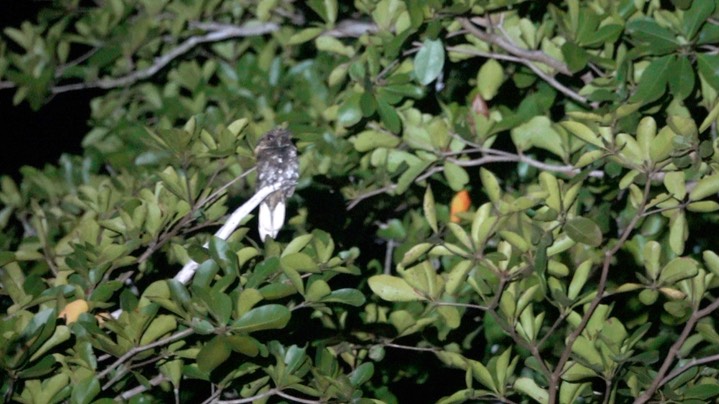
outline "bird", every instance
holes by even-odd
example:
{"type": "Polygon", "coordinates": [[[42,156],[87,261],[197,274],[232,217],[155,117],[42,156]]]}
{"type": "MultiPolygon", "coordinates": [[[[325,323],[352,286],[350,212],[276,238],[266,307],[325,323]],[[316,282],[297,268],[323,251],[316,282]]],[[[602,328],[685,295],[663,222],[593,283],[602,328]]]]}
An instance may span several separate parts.
{"type": "Polygon", "coordinates": [[[267,236],[276,237],[285,220],[286,200],[293,195],[299,176],[299,163],[296,149],[291,139],[292,135],[289,130],[282,128],[275,128],[263,135],[258,142],[254,150],[256,158],[257,177],[256,186],[256,192],[267,186],[276,185],[278,189],[265,198],[259,207],[258,228],[261,240],[264,242],[267,236]]]}

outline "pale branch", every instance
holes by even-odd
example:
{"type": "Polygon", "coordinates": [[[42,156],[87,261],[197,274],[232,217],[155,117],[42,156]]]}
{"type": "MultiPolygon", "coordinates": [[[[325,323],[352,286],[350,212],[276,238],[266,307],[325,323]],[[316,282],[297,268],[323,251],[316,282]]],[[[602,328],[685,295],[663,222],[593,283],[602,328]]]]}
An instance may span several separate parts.
{"type": "MultiPolygon", "coordinates": [[[[690,335],[698,321],[719,309],[719,299],[717,299],[703,309],[694,311],[685,325],[679,337],[670,348],[668,353],[657,374],[654,378],[650,387],[646,390],[635,400],[635,404],[644,404],[650,400],[658,388],[675,377],[686,369],[681,368],[677,369],[677,373],[669,376],[665,377],[671,365],[674,361],[682,346],[690,335]]],[[[719,360],[715,354],[714,359],[719,360]]]]}
{"type": "Polygon", "coordinates": [[[676,377],[695,366],[713,362],[719,361],[719,354],[714,354],[716,355],[712,355],[700,358],[694,358],[685,363],[681,364],[666,376],[660,381],[659,386],[660,387],[667,383],[676,377]]]}
{"type": "Polygon", "coordinates": [[[351,20],[347,19],[339,22],[331,29],[321,34],[324,36],[329,36],[339,38],[349,37],[358,38],[363,35],[369,33],[374,33],[378,31],[378,28],[376,24],[369,21],[351,20]]]}
{"type": "MultiPolygon", "coordinates": [[[[533,167],[546,171],[568,174],[572,176],[578,174],[581,170],[569,165],[557,165],[545,163],[531,158],[525,155],[505,152],[497,153],[492,153],[493,149],[483,149],[479,151],[488,154],[493,154],[474,159],[467,160],[450,157],[446,157],[445,160],[463,167],[475,167],[493,163],[512,162],[524,163],[533,167]]],[[[424,180],[436,173],[444,171],[444,166],[438,165],[431,168],[421,175],[417,177],[417,182],[424,180]]],[[[604,174],[603,170],[594,170],[589,173],[589,177],[603,178],[604,174]]]]}
{"type": "Polygon", "coordinates": [[[398,186],[395,184],[390,184],[383,187],[370,191],[360,195],[352,199],[350,203],[348,203],[346,210],[350,210],[354,208],[358,204],[362,201],[371,197],[385,193],[393,190],[398,186]]]}
{"type": "Polygon", "coordinates": [[[309,404],[318,404],[324,402],[322,401],[305,399],[290,395],[277,388],[273,388],[266,391],[247,398],[227,400],[214,400],[212,401],[218,404],[242,404],[251,403],[259,400],[265,398],[277,395],[293,402],[309,404]]]}
{"type": "Polygon", "coordinates": [[[279,396],[291,401],[294,402],[305,404],[320,404],[324,402],[325,401],[319,400],[315,400],[303,399],[286,393],[281,390],[277,390],[276,394],[279,396]]]}
{"type": "MultiPolygon", "coordinates": [[[[278,189],[278,185],[274,185],[265,187],[256,192],[253,197],[235,210],[227,219],[225,223],[213,236],[226,240],[239,225],[242,220],[253,210],[271,193],[278,189]]],[[[192,277],[199,266],[194,260],[190,260],[183,267],[174,278],[184,284],[187,284],[192,277]]],[[[239,179],[252,172],[254,167],[221,187],[207,197],[197,202],[196,207],[200,207],[205,204],[217,198],[226,188],[239,179]]],[[[141,258],[147,259],[152,252],[156,251],[159,246],[165,242],[177,232],[170,232],[168,237],[161,240],[154,244],[145,252],[141,258]]],[[[121,308],[111,312],[111,316],[116,319],[122,314],[121,308]]],[[[185,223],[183,221],[190,218],[189,214],[180,222],[184,227],[185,223]]],[[[209,245],[208,241],[202,246],[206,249],[209,245]]]]}
{"type": "MultiPolygon", "coordinates": [[[[523,64],[529,68],[538,76],[558,91],[570,98],[578,102],[594,108],[598,107],[598,103],[592,103],[585,97],[559,82],[554,76],[547,73],[538,67],[535,63],[541,63],[553,69],[566,75],[571,75],[571,73],[565,64],[541,51],[528,50],[517,46],[508,38],[502,35],[498,35],[492,32],[482,30],[476,26],[466,18],[460,18],[459,22],[468,32],[483,41],[501,48],[511,55],[502,55],[492,52],[474,51],[459,47],[452,47],[447,49],[456,52],[491,58],[510,61],[523,64]]],[[[471,21],[478,21],[476,18],[471,21]]]]}
{"type": "Polygon", "coordinates": [[[388,343],[384,343],[378,344],[387,347],[406,350],[425,352],[431,352],[433,353],[442,352],[443,350],[439,348],[428,348],[416,346],[403,345],[392,343],[386,342],[388,343]]]}
{"type": "Polygon", "coordinates": [[[485,23],[486,19],[479,17],[474,17],[471,21],[467,18],[460,18],[458,19],[463,28],[476,37],[483,41],[497,46],[511,54],[523,60],[542,63],[563,74],[570,76],[571,72],[566,64],[561,61],[556,59],[541,51],[525,49],[520,47],[515,44],[508,38],[503,35],[498,35],[492,31],[492,26],[485,23]],[[476,24],[489,27],[487,31],[478,28],[476,24]]]}
{"type": "MultiPolygon", "coordinates": [[[[191,36],[163,55],[156,57],[149,67],[118,77],[106,77],[92,81],[58,85],[49,88],[52,94],[58,94],[73,91],[98,88],[103,89],[109,89],[125,87],[154,76],[174,60],[201,44],[219,42],[231,39],[265,35],[280,30],[280,25],[274,22],[256,23],[250,23],[243,25],[234,25],[210,21],[208,22],[189,22],[189,28],[205,31],[204,34],[191,36]]],[[[332,28],[319,35],[337,37],[358,37],[366,33],[377,32],[376,24],[365,21],[348,19],[339,22],[332,28]]],[[[84,55],[78,59],[58,67],[55,73],[55,78],[60,78],[66,69],[83,61],[88,57],[84,55]]],[[[16,88],[17,84],[11,81],[0,81],[0,90],[5,89],[16,88]]],[[[92,49],[87,55],[91,55],[97,49],[92,49]]]]}
{"type": "Polygon", "coordinates": [[[275,23],[269,22],[261,24],[249,24],[242,26],[234,26],[230,25],[218,27],[203,35],[193,36],[188,38],[167,53],[159,57],[155,58],[152,65],[144,69],[136,71],[127,75],[115,78],[103,78],[93,82],[71,84],[52,87],[52,93],[54,94],[81,89],[95,88],[108,89],[128,86],[138,81],[146,79],[154,75],[175,59],[189,51],[198,45],[210,42],[218,42],[234,38],[263,35],[279,30],[279,25],[275,23]]]}
{"type": "Polygon", "coordinates": [[[126,391],[119,395],[114,399],[117,401],[124,401],[128,400],[133,397],[146,391],[155,386],[156,386],[165,381],[168,380],[166,376],[162,374],[159,374],[147,381],[147,384],[141,384],[133,388],[126,391]]]}
{"type": "MultiPolygon", "coordinates": [[[[225,223],[213,236],[226,240],[232,234],[246,216],[253,210],[270,194],[276,191],[280,188],[280,184],[274,184],[262,188],[255,193],[255,195],[234,211],[228,218],[225,223]]],[[[186,285],[194,274],[199,266],[199,264],[193,260],[189,260],[177,274],[174,279],[186,285]]],[[[206,249],[209,245],[209,241],[202,246],[206,249]]]]}
{"type": "MultiPolygon", "coordinates": [[[[465,150],[455,153],[443,153],[444,161],[448,161],[463,167],[471,167],[480,166],[493,163],[510,162],[524,163],[541,170],[567,174],[572,176],[578,174],[581,170],[570,165],[558,165],[545,163],[522,154],[517,154],[494,149],[486,148],[479,146],[477,149],[465,150]],[[490,155],[479,158],[468,160],[458,159],[450,156],[471,152],[478,152],[490,155]]],[[[393,183],[362,194],[352,199],[347,206],[347,210],[351,210],[358,204],[364,200],[393,190],[398,186],[393,183]]],[[[429,168],[415,179],[415,184],[423,181],[435,174],[444,171],[444,165],[436,165],[429,168]]],[[[589,177],[599,178],[603,178],[605,173],[601,170],[594,170],[589,173],[589,177]]]]}

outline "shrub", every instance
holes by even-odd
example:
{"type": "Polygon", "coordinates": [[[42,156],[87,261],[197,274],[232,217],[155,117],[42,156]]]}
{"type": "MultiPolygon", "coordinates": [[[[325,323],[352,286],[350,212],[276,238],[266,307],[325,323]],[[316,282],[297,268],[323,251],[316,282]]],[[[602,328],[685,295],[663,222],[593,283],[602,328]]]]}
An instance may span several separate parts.
{"type": "Polygon", "coordinates": [[[497,400],[503,402],[705,402],[718,397],[719,336],[715,328],[719,263],[710,226],[717,222],[719,179],[716,141],[719,25],[717,1],[592,0],[584,2],[382,0],[282,2],[112,0],[94,7],[60,0],[46,6],[35,21],[5,29],[0,41],[0,88],[38,109],[54,94],[91,89],[104,91],[92,101],[91,130],[83,137],[84,152],[40,169],[24,167],[19,181],[2,176],[0,222],[2,391],[7,401],[40,402],[113,400],[365,402],[497,400]],[[278,240],[258,241],[255,220],[247,220],[227,239],[211,235],[230,211],[254,194],[254,145],[263,133],[282,124],[294,132],[302,174],[278,240]],[[191,260],[200,265],[189,284],[172,279],[191,260]]]}

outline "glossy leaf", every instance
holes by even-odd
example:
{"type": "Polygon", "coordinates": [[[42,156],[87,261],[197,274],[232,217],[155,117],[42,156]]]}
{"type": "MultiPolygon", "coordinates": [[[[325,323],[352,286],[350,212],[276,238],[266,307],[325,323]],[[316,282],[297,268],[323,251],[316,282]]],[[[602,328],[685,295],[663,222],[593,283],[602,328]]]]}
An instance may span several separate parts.
{"type": "Polygon", "coordinates": [[[414,73],[420,84],[427,85],[436,79],[442,72],[444,66],[445,58],[444,46],[440,40],[425,40],[414,59],[414,73]]]}

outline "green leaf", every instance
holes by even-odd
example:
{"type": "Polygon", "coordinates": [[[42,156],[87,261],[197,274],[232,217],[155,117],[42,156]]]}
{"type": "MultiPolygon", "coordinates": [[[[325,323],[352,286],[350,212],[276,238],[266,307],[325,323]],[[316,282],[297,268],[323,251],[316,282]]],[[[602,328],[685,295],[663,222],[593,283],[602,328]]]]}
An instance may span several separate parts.
{"type": "Polygon", "coordinates": [[[324,30],[323,28],[319,27],[310,27],[298,31],[290,37],[288,41],[288,45],[298,45],[304,43],[313,39],[319,36],[324,30]]]}
{"type": "Polygon", "coordinates": [[[300,272],[319,272],[320,270],[318,265],[309,255],[299,252],[301,253],[294,253],[283,256],[280,260],[281,264],[283,268],[290,268],[300,272]]]}
{"type": "Polygon", "coordinates": [[[587,52],[582,48],[571,41],[567,41],[562,45],[561,50],[565,60],[571,72],[575,73],[582,70],[587,64],[589,56],[587,52]]]}
{"type": "Polygon", "coordinates": [[[350,288],[345,288],[341,289],[335,290],[328,295],[322,297],[320,301],[326,303],[340,303],[349,305],[357,307],[362,306],[366,301],[365,297],[359,290],[350,288]]]}
{"type": "Polygon", "coordinates": [[[434,233],[438,233],[438,226],[436,214],[435,202],[433,194],[430,186],[427,186],[423,201],[423,209],[424,215],[430,227],[434,232],[434,233]]]}
{"type": "Polygon", "coordinates": [[[338,111],[337,120],[339,124],[346,127],[354,125],[362,119],[362,111],[360,105],[361,94],[357,92],[352,92],[350,96],[343,102],[338,111]]]}
{"type": "Polygon", "coordinates": [[[209,373],[226,361],[229,357],[232,351],[226,340],[227,337],[223,335],[218,335],[213,338],[201,348],[197,355],[197,363],[198,367],[201,371],[209,373]]]}
{"type": "Polygon", "coordinates": [[[336,0],[311,0],[306,3],[314,11],[326,22],[324,23],[332,24],[335,22],[337,15],[337,4],[336,0]]]}
{"type": "Polygon", "coordinates": [[[682,280],[696,276],[698,272],[697,262],[689,258],[680,257],[674,259],[665,265],[661,270],[659,280],[663,284],[668,285],[672,285],[682,280]]]}
{"type": "Polygon", "coordinates": [[[676,97],[683,100],[689,96],[694,88],[695,84],[695,72],[688,57],[684,55],[680,55],[674,60],[670,69],[672,72],[668,80],[671,93],[676,97]]]}
{"type": "Polygon", "coordinates": [[[574,241],[594,247],[601,245],[603,239],[601,231],[598,225],[590,219],[582,217],[576,217],[567,221],[564,229],[569,237],[574,241]]]}
{"type": "Polygon", "coordinates": [[[709,84],[715,90],[719,91],[719,55],[714,55],[703,53],[699,53],[697,56],[697,64],[699,73],[709,84]]]}
{"type": "Polygon", "coordinates": [[[427,85],[437,78],[441,73],[443,69],[445,60],[445,52],[441,40],[425,40],[422,46],[415,56],[414,61],[414,74],[418,81],[423,85],[427,85]]]}
{"type": "Polygon", "coordinates": [[[306,234],[297,237],[292,240],[284,249],[281,256],[284,256],[299,252],[312,240],[313,234],[306,234]]]}
{"type": "Polygon", "coordinates": [[[477,86],[479,93],[484,100],[488,101],[494,98],[504,81],[504,71],[500,63],[493,59],[488,59],[479,70],[477,77],[477,86]]]}
{"type": "Polygon", "coordinates": [[[635,94],[630,97],[629,102],[635,102],[640,101],[644,103],[649,103],[655,101],[664,95],[670,75],[675,73],[671,69],[674,56],[663,56],[652,61],[648,67],[643,72],[636,90],[635,94]]]}
{"type": "Polygon", "coordinates": [[[365,362],[360,365],[356,368],[349,374],[349,378],[350,382],[354,387],[358,387],[365,383],[371,379],[374,373],[374,364],[371,362],[365,362]]]}
{"type": "Polygon", "coordinates": [[[687,39],[692,40],[701,27],[713,13],[715,8],[715,1],[700,1],[694,0],[690,8],[684,12],[682,20],[683,20],[682,31],[687,39]]]}
{"type": "Polygon", "coordinates": [[[387,148],[394,148],[401,142],[400,138],[389,133],[369,129],[371,130],[366,130],[360,133],[356,136],[350,139],[357,151],[364,152],[382,147],[387,148]]]}
{"type": "Polygon", "coordinates": [[[469,177],[465,169],[454,163],[447,161],[444,164],[444,174],[449,184],[450,188],[455,191],[459,191],[463,189],[469,181],[469,177]]]}
{"type": "Polygon", "coordinates": [[[672,52],[677,49],[680,45],[673,33],[667,29],[662,27],[654,20],[647,18],[639,18],[631,21],[626,25],[626,31],[634,38],[639,41],[640,45],[652,54],[656,55],[660,55],[672,52]]]}
{"type": "Polygon", "coordinates": [[[590,36],[579,41],[579,45],[589,47],[594,47],[602,45],[606,43],[612,43],[616,41],[624,29],[623,25],[617,24],[606,24],[600,28],[590,36]]]}
{"type": "Polygon", "coordinates": [[[382,274],[383,275],[376,275],[369,278],[368,283],[372,291],[384,300],[396,302],[400,302],[425,300],[425,298],[414,290],[405,280],[394,276],[382,274]]]}
{"type": "Polygon", "coordinates": [[[228,337],[227,335],[226,342],[233,351],[237,352],[250,357],[254,357],[258,355],[260,351],[261,344],[255,339],[251,337],[242,335],[233,335],[228,337]]]}
{"type": "Polygon", "coordinates": [[[143,334],[139,344],[145,345],[156,340],[160,337],[176,329],[177,325],[176,317],[172,315],[159,315],[152,321],[143,334]]]}
{"type": "Polygon", "coordinates": [[[354,48],[348,45],[344,45],[339,39],[329,36],[322,35],[316,38],[315,41],[315,45],[318,50],[333,53],[350,58],[354,56],[355,52],[354,48]]]}
{"type": "Polygon", "coordinates": [[[383,124],[389,130],[394,133],[399,133],[401,129],[401,121],[398,114],[394,108],[382,97],[378,97],[376,100],[377,104],[377,109],[383,124]]]}
{"type": "Polygon", "coordinates": [[[270,304],[254,308],[250,310],[237,320],[232,323],[233,329],[239,332],[244,332],[249,333],[261,330],[272,329],[283,329],[291,318],[291,312],[286,306],[274,304],[270,304]]]}
{"type": "Polygon", "coordinates": [[[532,147],[537,147],[551,152],[560,157],[565,157],[567,153],[564,149],[564,143],[561,136],[553,127],[550,119],[545,116],[535,116],[528,121],[512,129],[511,134],[512,139],[518,149],[522,150],[526,150],[532,147]]]}
{"type": "Polygon", "coordinates": [[[536,401],[540,403],[546,403],[548,400],[548,392],[537,385],[537,384],[534,380],[527,377],[519,377],[514,383],[514,388],[521,392],[530,396],[536,401]]]}
{"type": "Polygon", "coordinates": [[[688,237],[686,214],[681,210],[674,213],[670,224],[669,235],[669,244],[671,249],[675,254],[679,255],[683,254],[685,247],[685,243],[688,237]]]}
{"type": "Polygon", "coordinates": [[[307,289],[306,296],[306,301],[320,301],[324,297],[330,294],[331,290],[327,282],[321,279],[314,279],[309,285],[307,289]]]}
{"type": "Polygon", "coordinates": [[[93,376],[81,380],[79,383],[74,383],[73,385],[71,397],[71,402],[74,403],[86,404],[92,402],[94,398],[100,391],[100,384],[97,378],[93,376]]]}
{"type": "Polygon", "coordinates": [[[237,256],[236,254],[226,241],[214,236],[210,239],[209,248],[209,252],[212,258],[224,269],[226,273],[237,273],[239,269],[237,256]]]}
{"type": "Polygon", "coordinates": [[[719,173],[714,173],[703,178],[698,181],[692,190],[689,195],[690,200],[695,201],[703,199],[710,196],[715,195],[719,192],[719,173]]]}
{"type": "Polygon", "coordinates": [[[600,136],[593,131],[587,126],[582,123],[573,121],[565,121],[560,123],[560,125],[586,143],[591,144],[599,148],[603,148],[603,144],[600,136]]]}

